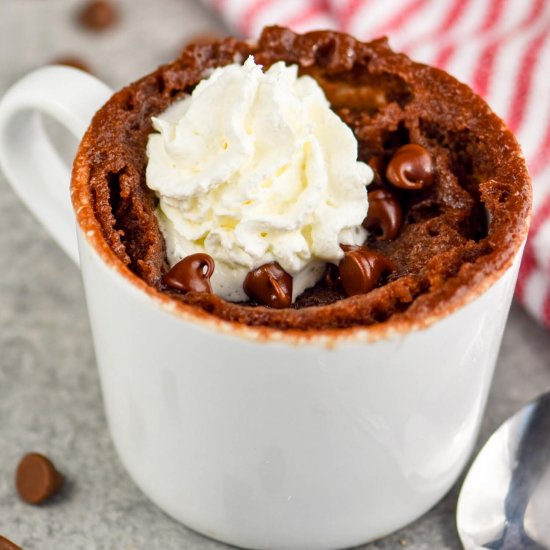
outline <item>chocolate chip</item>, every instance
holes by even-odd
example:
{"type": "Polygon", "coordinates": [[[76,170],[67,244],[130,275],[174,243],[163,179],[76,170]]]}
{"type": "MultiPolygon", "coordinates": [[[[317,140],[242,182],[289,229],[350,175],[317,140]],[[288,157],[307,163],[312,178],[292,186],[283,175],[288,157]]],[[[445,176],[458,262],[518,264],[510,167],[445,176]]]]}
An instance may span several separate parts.
{"type": "Polygon", "coordinates": [[[399,203],[393,194],[386,190],[382,189],[378,189],[368,193],[368,201],[369,203],[367,216],[363,222],[363,226],[381,240],[391,240],[397,236],[402,224],[402,211],[399,203]]]}
{"type": "Polygon", "coordinates": [[[78,14],[77,18],[80,24],[86,29],[98,32],[113,26],[118,22],[119,16],[118,10],[114,4],[105,0],[91,0],[85,4],[78,14]]]}
{"type": "Polygon", "coordinates": [[[434,165],[433,160],[429,152],[423,147],[417,144],[408,144],[399,148],[395,153],[388,165],[386,172],[386,176],[390,183],[399,188],[410,190],[419,190],[429,186],[433,183],[434,177],[434,165]]]}
{"type": "Polygon", "coordinates": [[[255,300],[264,305],[274,308],[284,308],[289,307],[292,303],[292,289],[293,281],[291,276],[276,262],[272,262],[264,265],[248,273],[243,284],[243,288],[245,292],[251,299],[255,300]]]}
{"type": "Polygon", "coordinates": [[[61,490],[64,480],[62,474],[58,472],[50,460],[46,457],[38,453],[29,453],[22,458],[17,468],[16,475],[16,488],[22,500],[31,504],[39,504],[56,494],[61,490]]]}
{"type": "Polygon", "coordinates": [[[184,258],[173,266],[162,278],[162,282],[167,286],[185,292],[190,291],[208,293],[212,292],[210,280],[215,268],[215,263],[212,257],[204,253],[195,253],[184,258]]]}
{"type": "Polygon", "coordinates": [[[54,59],[51,63],[53,64],[62,65],[72,67],[81,70],[85,72],[92,73],[88,65],[83,61],[77,57],[69,56],[65,56],[54,59]]]}
{"type": "Polygon", "coordinates": [[[339,270],[342,283],[344,289],[349,296],[360,294],[365,294],[377,286],[383,274],[393,270],[393,264],[388,258],[376,252],[361,246],[355,246],[341,245],[344,252],[344,257],[339,264],[339,270]]]}
{"type": "Polygon", "coordinates": [[[22,548],[18,546],[14,543],[6,538],[0,535],[0,550],[22,550],[22,548]]]}

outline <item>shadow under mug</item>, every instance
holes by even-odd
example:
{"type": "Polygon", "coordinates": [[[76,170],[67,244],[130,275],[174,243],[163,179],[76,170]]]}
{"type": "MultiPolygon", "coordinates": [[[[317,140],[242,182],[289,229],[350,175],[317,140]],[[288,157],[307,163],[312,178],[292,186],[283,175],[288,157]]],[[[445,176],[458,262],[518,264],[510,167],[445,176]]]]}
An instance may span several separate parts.
{"type": "Polygon", "coordinates": [[[77,226],[79,257],[74,232],[74,213],[69,203],[69,168],[61,161],[44,130],[40,114],[50,115],[80,139],[95,112],[113,92],[90,75],[65,67],[46,67],[24,77],[7,92],[0,104],[0,165],[17,193],[74,261],[80,260],[106,412],[112,438],[122,462],[138,486],[158,506],[180,522],[210,537],[247,548],[330,549],[357,545],[393,532],[426,512],[450,489],[467,461],[477,435],[512,296],[522,250],[519,245],[513,264],[470,290],[461,307],[431,320],[429,326],[377,333],[364,327],[328,338],[314,335],[304,339],[276,330],[264,332],[181,310],[145,291],[143,282],[106,259],[90,236],[77,226]]]}

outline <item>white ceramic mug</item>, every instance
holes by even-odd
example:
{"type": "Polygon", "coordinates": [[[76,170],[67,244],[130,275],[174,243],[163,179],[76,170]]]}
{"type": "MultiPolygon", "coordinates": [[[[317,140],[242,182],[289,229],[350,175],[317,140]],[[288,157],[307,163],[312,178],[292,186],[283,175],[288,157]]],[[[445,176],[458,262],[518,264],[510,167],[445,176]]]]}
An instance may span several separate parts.
{"type": "MultiPolygon", "coordinates": [[[[184,524],[213,538],[248,548],[327,549],[347,547],[384,536],[422,515],[449,490],[467,461],[477,435],[515,283],[522,247],[511,265],[478,284],[472,284],[459,308],[432,317],[425,327],[412,325],[384,331],[364,328],[299,337],[295,334],[241,327],[180,307],[147,291],[145,283],[108,258],[91,231],[77,228],[81,265],[109,427],[119,456],[135,482],[159,507],[184,524]]],[[[39,113],[51,115],[80,138],[95,111],[112,93],[97,79],[70,68],[50,67],[33,72],[11,88],[0,103],[0,163],[11,184],[73,260],[77,261],[73,214],[69,204],[69,169],[62,164],[43,130],[39,113]]]]}

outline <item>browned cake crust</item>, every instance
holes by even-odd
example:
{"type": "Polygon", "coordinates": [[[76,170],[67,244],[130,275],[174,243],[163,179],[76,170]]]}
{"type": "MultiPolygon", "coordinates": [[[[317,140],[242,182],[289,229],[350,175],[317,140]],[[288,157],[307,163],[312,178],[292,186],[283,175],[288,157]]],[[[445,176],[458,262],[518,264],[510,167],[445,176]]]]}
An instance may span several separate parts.
{"type": "Polygon", "coordinates": [[[266,28],[256,44],[232,39],[186,47],[179,58],[118,92],[95,116],[78,152],[73,181],[73,199],[82,226],[99,226],[101,237],[122,264],[156,290],[224,320],[250,325],[287,329],[335,329],[376,324],[390,320],[403,321],[418,320],[448,309],[472,288],[509,266],[525,234],[530,210],[531,186],[521,151],[513,135],[478,96],[444,72],[415,62],[390,50],[385,38],[364,44],[347,35],[328,30],[299,35],[279,27],[266,28]],[[366,245],[393,259],[396,269],[379,287],[366,294],[347,298],[340,291],[327,288],[323,281],[302,294],[292,308],[278,310],[251,304],[233,304],[211,294],[170,292],[162,287],[161,276],[167,269],[163,240],[154,213],[156,200],[145,184],[147,135],[152,132],[151,118],[191,92],[208,69],[245,60],[251,53],[265,68],[279,60],[299,65],[301,74],[311,74],[323,88],[333,108],[353,130],[359,142],[359,159],[367,162],[374,157],[386,164],[399,146],[411,142],[424,146],[435,160],[436,172],[434,185],[421,191],[397,192],[405,217],[400,234],[394,240],[380,241],[371,237],[366,245]]]}

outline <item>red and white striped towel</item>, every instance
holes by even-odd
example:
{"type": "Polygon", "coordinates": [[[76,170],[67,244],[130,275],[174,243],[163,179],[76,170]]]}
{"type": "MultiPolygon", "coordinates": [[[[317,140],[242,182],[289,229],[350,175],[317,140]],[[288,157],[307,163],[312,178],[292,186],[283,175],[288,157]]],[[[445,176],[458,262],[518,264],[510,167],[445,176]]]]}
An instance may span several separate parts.
{"type": "Polygon", "coordinates": [[[363,0],[203,0],[219,12],[233,30],[244,36],[257,36],[263,26],[270,24],[286,25],[298,31],[326,28],[340,29],[365,40],[388,34],[393,49],[406,52],[414,59],[443,68],[474,88],[508,124],[522,145],[534,182],[534,210],[531,228],[517,285],[517,297],[535,317],[550,327],[550,0],[363,0]]]}

